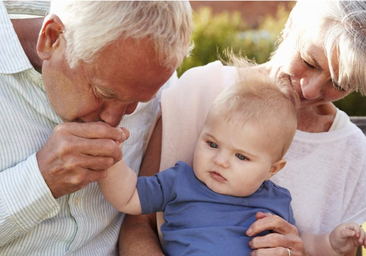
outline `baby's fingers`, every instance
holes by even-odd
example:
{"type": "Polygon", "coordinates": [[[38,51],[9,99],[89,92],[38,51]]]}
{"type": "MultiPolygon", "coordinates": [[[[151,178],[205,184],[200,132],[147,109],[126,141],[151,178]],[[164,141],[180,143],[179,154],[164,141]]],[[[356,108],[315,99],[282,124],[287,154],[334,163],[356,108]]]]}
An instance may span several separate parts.
{"type": "Polygon", "coordinates": [[[342,229],[341,235],[342,233],[342,237],[347,238],[347,237],[350,238],[354,237],[355,238],[359,238],[359,234],[357,233],[358,232],[352,229],[344,229],[343,231],[342,229]]]}
{"type": "Polygon", "coordinates": [[[353,222],[345,224],[346,225],[346,229],[344,231],[344,235],[349,236],[347,237],[352,237],[361,238],[362,234],[365,238],[365,233],[363,229],[357,224],[353,222]]]}
{"type": "Polygon", "coordinates": [[[364,230],[363,230],[361,226],[360,231],[359,241],[360,245],[366,247],[366,234],[364,230]]]}

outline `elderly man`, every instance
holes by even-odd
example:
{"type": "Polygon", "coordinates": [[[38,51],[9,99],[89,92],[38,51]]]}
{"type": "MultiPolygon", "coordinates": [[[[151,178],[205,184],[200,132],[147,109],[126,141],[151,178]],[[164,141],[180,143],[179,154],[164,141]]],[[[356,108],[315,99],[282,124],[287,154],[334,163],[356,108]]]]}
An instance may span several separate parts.
{"type": "MultiPolygon", "coordinates": [[[[13,20],[9,18],[4,2],[0,2],[0,124],[1,128],[0,141],[0,255],[117,255],[116,243],[123,217],[104,200],[95,182],[107,176],[107,169],[122,158],[122,153],[117,144],[127,139],[119,126],[124,126],[131,130],[131,136],[124,146],[124,157],[133,169],[138,170],[148,133],[157,113],[159,90],[168,80],[189,50],[189,38],[191,30],[191,9],[188,2],[139,1],[115,2],[56,1],[51,4],[50,14],[45,18],[32,18],[25,20],[13,20]],[[131,114],[136,108],[136,113],[121,120],[125,114],[131,114]]],[[[8,2],[9,14],[13,3],[8,2]]]]}

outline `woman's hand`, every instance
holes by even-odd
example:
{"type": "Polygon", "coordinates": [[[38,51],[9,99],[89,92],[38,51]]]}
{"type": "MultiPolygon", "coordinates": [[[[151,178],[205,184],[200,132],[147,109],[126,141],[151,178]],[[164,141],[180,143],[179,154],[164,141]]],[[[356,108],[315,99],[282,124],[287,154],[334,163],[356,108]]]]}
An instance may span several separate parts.
{"type": "Polygon", "coordinates": [[[249,254],[252,256],[271,256],[269,255],[278,256],[305,256],[305,252],[302,240],[296,227],[285,220],[278,216],[267,213],[258,212],[256,215],[256,221],[248,228],[247,235],[250,236],[254,236],[264,231],[268,230],[273,232],[269,234],[264,236],[255,237],[249,242],[249,246],[254,250],[249,254]]]}

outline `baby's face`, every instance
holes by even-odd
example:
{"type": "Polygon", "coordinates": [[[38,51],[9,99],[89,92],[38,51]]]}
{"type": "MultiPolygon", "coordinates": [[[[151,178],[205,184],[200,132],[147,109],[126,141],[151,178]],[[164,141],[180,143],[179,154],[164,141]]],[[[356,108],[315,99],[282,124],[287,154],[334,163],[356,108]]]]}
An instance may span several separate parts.
{"type": "Polygon", "coordinates": [[[269,142],[268,136],[250,122],[244,124],[235,120],[235,116],[229,122],[220,116],[214,114],[210,112],[206,120],[205,125],[197,143],[194,158],[193,167],[197,178],[208,186],[212,190],[217,193],[235,196],[247,196],[255,192],[264,181],[271,177],[270,171],[273,163],[273,159],[269,142]]]}

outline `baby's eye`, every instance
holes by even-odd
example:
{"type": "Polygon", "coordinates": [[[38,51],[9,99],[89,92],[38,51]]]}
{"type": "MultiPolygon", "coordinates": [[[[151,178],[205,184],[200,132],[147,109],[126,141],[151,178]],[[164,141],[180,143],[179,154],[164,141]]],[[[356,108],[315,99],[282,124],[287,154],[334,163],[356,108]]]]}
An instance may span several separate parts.
{"type": "Polygon", "coordinates": [[[212,142],[208,142],[209,147],[214,148],[218,148],[218,145],[216,143],[212,142]]]}
{"type": "Polygon", "coordinates": [[[238,159],[242,160],[246,160],[247,159],[244,155],[237,153],[235,155],[238,159]]]}

